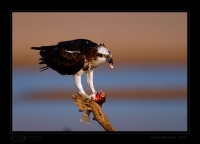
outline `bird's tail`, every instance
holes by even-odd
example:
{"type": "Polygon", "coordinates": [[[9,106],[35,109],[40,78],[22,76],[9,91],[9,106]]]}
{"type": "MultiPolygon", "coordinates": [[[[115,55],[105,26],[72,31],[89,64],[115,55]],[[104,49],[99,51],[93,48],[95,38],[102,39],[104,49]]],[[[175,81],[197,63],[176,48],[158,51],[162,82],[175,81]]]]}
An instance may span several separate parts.
{"type": "Polygon", "coordinates": [[[31,47],[31,49],[38,50],[43,50],[50,51],[56,47],[55,45],[51,45],[49,46],[34,47],[31,47]]]}
{"type": "Polygon", "coordinates": [[[48,66],[48,59],[53,53],[56,49],[56,46],[54,45],[49,45],[51,46],[47,46],[35,47],[31,47],[31,49],[36,50],[40,50],[40,55],[41,57],[42,58],[38,59],[42,61],[38,63],[40,64],[46,64],[47,66],[40,68],[40,72],[45,70],[51,67],[48,66]]]}

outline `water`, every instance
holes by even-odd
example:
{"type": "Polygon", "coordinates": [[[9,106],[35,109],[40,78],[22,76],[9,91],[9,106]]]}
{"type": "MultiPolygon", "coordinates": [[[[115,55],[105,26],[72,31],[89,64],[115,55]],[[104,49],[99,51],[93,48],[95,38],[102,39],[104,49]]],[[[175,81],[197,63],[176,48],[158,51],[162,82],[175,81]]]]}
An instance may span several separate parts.
{"type": "MultiPolygon", "coordinates": [[[[107,101],[103,106],[103,111],[107,116],[110,122],[115,128],[118,131],[187,131],[187,100],[137,100],[125,100],[119,101],[113,100],[111,101],[107,101]]],[[[91,114],[91,121],[90,126],[84,123],[80,123],[79,120],[83,112],[78,112],[78,108],[74,104],[72,100],[66,100],[62,101],[38,101],[22,102],[14,103],[12,108],[13,110],[12,121],[12,130],[15,131],[105,131],[97,122],[92,120],[94,114],[91,114]]]]}
{"type": "MultiPolygon", "coordinates": [[[[92,120],[92,114],[91,117],[91,124],[87,125],[79,122],[79,118],[83,114],[79,112],[72,99],[59,99],[55,100],[51,99],[47,100],[38,100],[24,99],[25,97],[29,98],[27,94],[36,91],[62,90],[65,89],[74,89],[75,87],[72,76],[62,76],[52,70],[48,70],[43,72],[39,72],[39,67],[35,68],[13,68],[12,77],[12,130],[15,131],[105,131],[97,122],[92,120]]],[[[112,99],[112,97],[107,99],[106,103],[103,106],[103,110],[108,117],[111,123],[117,131],[187,131],[187,100],[185,99],[170,98],[166,99],[142,99],[144,100],[136,99],[112,99]]],[[[94,70],[94,84],[97,89],[113,88],[118,89],[135,89],[139,88],[174,89],[187,89],[187,67],[182,65],[145,66],[146,67],[129,65],[130,66],[124,66],[118,67],[116,66],[114,70],[101,66],[94,70]]],[[[82,83],[84,88],[88,87],[87,85],[85,76],[83,76],[82,83]]]]}
{"type": "MultiPolygon", "coordinates": [[[[171,88],[175,89],[180,88],[187,88],[187,67],[182,65],[181,66],[173,65],[149,66],[142,67],[140,66],[135,66],[129,65],[131,66],[117,67],[113,70],[105,66],[100,66],[94,70],[94,85],[96,89],[114,88],[116,89],[125,88],[129,89],[148,88],[152,88],[156,89],[163,88],[171,88]]],[[[36,68],[18,69],[13,69],[12,78],[12,87],[13,97],[16,94],[21,94],[27,91],[33,91],[55,89],[71,89],[75,88],[74,82],[72,76],[63,76],[54,71],[50,69],[39,73],[39,67],[36,68]]],[[[84,74],[82,77],[82,84],[85,89],[89,88],[86,82],[86,77],[84,74]]]]}

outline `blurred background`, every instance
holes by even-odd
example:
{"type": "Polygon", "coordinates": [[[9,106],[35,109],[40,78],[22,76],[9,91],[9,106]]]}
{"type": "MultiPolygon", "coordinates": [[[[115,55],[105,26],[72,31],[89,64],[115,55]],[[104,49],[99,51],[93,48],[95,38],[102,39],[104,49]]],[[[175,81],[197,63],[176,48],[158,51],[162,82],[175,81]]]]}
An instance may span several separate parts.
{"type": "MultiPolygon", "coordinates": [[[[40,72],[39,68],[46,65],[38,65],[40,56],[38,51],[32,50],[29,48],[50,45],[54,45],[61,41],[74,40],[72,39],[83,38],[91,40],[99,44],[104,43],[107,48],[113,53],[114,63],[114,69],[111,69],[107,63],[103,64],[94,70],[94,85],[96,90],[105,90],[107,97],[102,109],[110,121],[117,131],[187,131],[187,12],[13,12],[12,15],[12,131],[105,131],[97,122],[92,120],[93,114],[91,114],[91,124],[80,123],[79,119],[83,113],[79,112],[71,97],[73,94],[78,92],[73,80],[72,76],[63,76],[51,69],[40,72]]],[[[86,76],[82,75],[82,83],[86,93],[91,94],[86,82],[86,76]]]]}

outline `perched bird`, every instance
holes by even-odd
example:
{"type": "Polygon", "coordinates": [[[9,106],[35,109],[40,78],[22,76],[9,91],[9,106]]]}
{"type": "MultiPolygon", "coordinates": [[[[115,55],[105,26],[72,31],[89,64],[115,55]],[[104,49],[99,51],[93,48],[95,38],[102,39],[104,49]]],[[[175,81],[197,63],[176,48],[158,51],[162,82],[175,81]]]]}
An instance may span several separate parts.
{"type": "MultiPolygon", "coordinates": [[[[40,50],[40,54],[41,58],[40,59],[38,59],[42,61],[38,64],[46,64],[46,66],[41,68],[40,67],[41,71],[43,71],[49,68],[50,68],[58,72],[59,74],[64,75],[73,75],[74,81],[80,93],[84,94],[87,98],[93,98],[93,100],[99,103],[101,103],[101,99],[99,99],[99,95],[97,91],[95,89],[93,83],[93,69],[97,67],[101,64],[105,62],[108,62],[111,68],[113,68],[113,54],[106,48],[104,44],[98,44],[90,40],[84,39],[76,39],[74,40],[73,40],[58,42],[57,45],[44,46],[38,47],[31,47],[31,49],[38,50],[40,50]],[[91,95],[86,94],[82,86],[81,81],[81,77],[85,72],[86,74],[87,82],[90,89],[91,89],[92,93],[91,95]]],[[[85,112],[85,116],[80,119],[80,121],[86,120],[86,123],[88,123],[88,112],[85,112]]]]}

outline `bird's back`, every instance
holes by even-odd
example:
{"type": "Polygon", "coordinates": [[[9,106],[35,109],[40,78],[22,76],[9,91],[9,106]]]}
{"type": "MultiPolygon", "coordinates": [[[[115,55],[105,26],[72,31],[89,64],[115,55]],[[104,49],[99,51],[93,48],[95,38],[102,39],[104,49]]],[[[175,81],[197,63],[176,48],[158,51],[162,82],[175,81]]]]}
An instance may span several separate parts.
{"type": "Polygon", "coordinates": [[[86,39],[74,39],[76,40],[64,41],[60,42],[56,45],[45,46],[37,47],[33,47],[30,49],[40,50],[41,59],[40,57],[41,62],[38,64],[46,64],[47,66],[42,68],[41,67],[42,71],[48,69],[49,67],[61,74],[63,75],[67,74],[69,75],[73,74],[77,72],[82,68],[83,68],[85,60],[90,61],[96,58],[96,56],[98,44],[86,39]]]}

